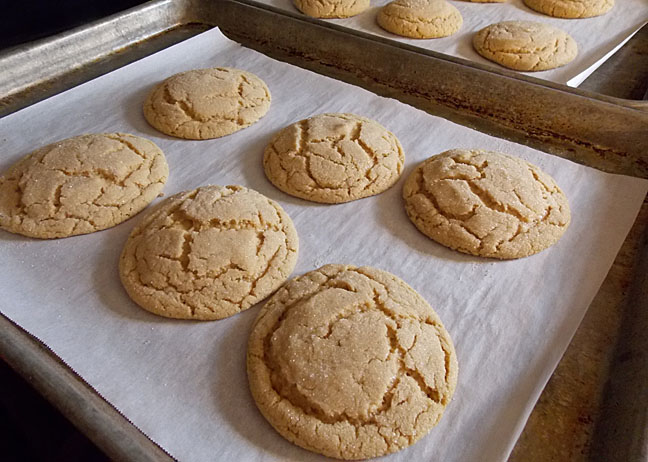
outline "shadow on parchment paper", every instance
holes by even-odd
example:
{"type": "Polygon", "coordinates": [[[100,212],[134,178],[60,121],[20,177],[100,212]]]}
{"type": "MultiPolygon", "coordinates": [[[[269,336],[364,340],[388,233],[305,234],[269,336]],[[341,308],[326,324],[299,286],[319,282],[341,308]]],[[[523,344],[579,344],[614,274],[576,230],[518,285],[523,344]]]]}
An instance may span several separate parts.
{"type": "Polygon", "coordinates": [[[236,137],[235,149],[220,155],[229,157],[226,162],[236,166],[236,170],[244,177],[243,181],[231,181],[219,182],[223,185],[232,184],[238,184],[254,190],[266,195],[268,186],[271,187],[265,178],[262,161],[264,148],[273,135],[273,132],[259,131],[263,127],[264,117],[254,124],[224,137],[221,139],[226,139],[226,137],[236,137]]]}
{"type": "Polygon", "coordinates": [[[511,2],[510,1],[510,5],[518,9],[523,11],[528,14],[535,15],[540,22],[543,18],[546,19],[553,18],[549,15],[546,15],[538,12],[532,9],[525,4],[523,0],[515,0],[511,2]]]}
{"type": "Polygon", "coordinates": [[[229,327],[222,342],[218,344],[219,351],[212,355],[220,360],[214,362],[210,375],[213,379],[212,393],[219,413],[243,439],[263,455],[265,460],[269,454],[271,460],[291,461],[310,460],[327,460],[294,445],[283,438],[266,420],[257,408],[249,389],[246,367],[247,343],[252,326],[261,306],[266,302],[262,302],[230,319],[234,322],[229,327]]]}
{"type": "Polygon", "coordinates": [[[6,243],[12,242],[17,244],[21,244],[36,241],[34,240],[40,241],[40,239],[33,238],[9,232],[10,231],[0,230],[0,242],[8,242],[6,243]]]}
{"type": "Polygon", "coordinates": [[[375,210],[378,223],[386,228],[393,236],[402,241],[410,248],[418,253],[445,260],[464,263],[482,263],[489,260],[458,252],[445,247],[429,238],[419,231],[409,218],[405,210],[402,195],[403,186],[406,180],[416,166],[416,164],[405,169],[399,181],[388,190],[374,197],[376,201],[375,210]]]}
{"type": "Polygon", "coordinates": [[[121,109],[123,116],[122,120],[126,121],[125,127],[130,127],[123,130],[129,133],[147,138],[154,137],[159,137],[170,140],[178,139],[165,134],[152,127],[146,120],[143,113],[143,105],[146,98],[155,85],[161,82],[163,78],[158,81],[152,82],[141,89],[130,93],[126,98],[127,104],[122,105],[121,109]]]}
{"type": "Polygon", "coordinates": [[[142,213],[112,228],[99,232],[110,233],[110,239],[104,239],[94,255],[93,283],[95,291],[103,306],[112,311],[119,316],[133,320],[149,322],[173,322],[174,320],[152,314],[139,307],[128,295],[121,282],[119,275],[119,261],[122,249],[131,231],[143,216],[142,213]]]}
{"type": "Polygon", "coordinates": [[[380,35],[384,37],[392,39],[399,38],[399,36],[384,30],[377,23],[377,17],[378,13],[382,8],[382,6],[371,6],[353,19],[357,20],[357,27],[353,28],[364,32],[365,31],[374,34],[380,35]]]}
{"type": "Polygon", "coordinates": [[[267,134],[259,136],[246,142],[240,143],[241,147],[240,153],[242,162],[241,169],[242,173],[245,178],[245,186],[254,190],[279,203],[282,207],[286,204],[316,208],[325,207],[330,207],[332,204],[323,204],[301,199],[283,192],[271,183],[266,176],[264,171],[263,162],[264,150],[278,130],[270,130],[267,134]]]}
{"type": "Polygon", "coordinates": [[[492,66],[491,62],[481,57],[476,51],[473,46],[473,37],[477,31],[469,31],[465,32],[461,31],[452,36],[456,39],[457,47],[456,51],[459,56],[466,58],[473,62],[476,62],[484,64],[490,63],[492,66]]]}

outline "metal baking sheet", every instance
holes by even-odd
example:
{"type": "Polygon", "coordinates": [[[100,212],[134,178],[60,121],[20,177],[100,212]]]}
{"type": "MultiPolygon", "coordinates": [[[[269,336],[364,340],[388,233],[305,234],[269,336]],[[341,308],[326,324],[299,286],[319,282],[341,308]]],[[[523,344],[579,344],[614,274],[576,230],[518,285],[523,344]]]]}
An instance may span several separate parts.
{"type": "MultiPolygon", "coordinates": [[[[523,0],[509,0],[505,2],[487,3],[451,0],[449,3],[457,9],[463,18],[463,22],[457,32],[449,36],[432,39],[417,39],[400,36],[386,31],[377,24],[376,19],[379,11],[392,0],[373,0],[367,9],[351,17],[339,19],[320,19],[322,21],[410,45],[417,48],[435,51],[492,66],[497,66],[475,51],[472,44],[473,37],[476,32],[490,25],[504,21],[529,21],[550,25],[566,32],[574,39],[578,47],[578,53],[574,60],[560,67],[544,71],[524,73],[541,79],[576,87],[628,40],[648,19],[648,5],[642,0],[624,0],[623,4],[619,3],[605,14],[583,19],[562,19],[539,13],[528,7],[523,0]]],[[[264,4],[271,5],[282,10],[300,14],[292,0],[254,0],[264,4]]]]}
{"type": "MultiPolygon", "coordinates": [[[[164,0],[145,4],[141,8],[61,37],[34,45],[26,50],[2,55],[7,77],[0,84],[0,115],[14,109],[17,104],[25,105],[56,92],[51,90],[86,71],[87,65],[183,24],[218,25],[225,34],[244,45],[272,56],[364,87],[385,96],[391,96],[430,112],[462,124],[533,146],[606,171],[647,177],[648,169],[644,154],[648,149],[648,139],[645,135],[648,113],[645,102],[636,102],[566,87],[504,70],[500,70],[360,33],[266,7],[261,7],[239,1],[193,2],[186,0],[164,0]]],[[[622,68],[632,68],[636,63],[628,61],[622,68]]]]}
{"type": "MultiPolygon", "coordinates": [[[[255,41],[257,47],[264,45],[269,53],[290,55],[291,59],[305,66],[313,65],[315,61],[330,73],[342,75],[348,79],[358,78],[367,87],[374,85],[377,92],[389,91],[407,100],[410,94],[397,86],[391,88],[379,81],[385,77],[378,74],[386,69],[377,69],[376,78],[361,73],[350,76],[354,69],[337,68],[326,60],[331,56],[324,56],[318,61],[316,52],[308,48],[312,25],[305,21],[296,26],[294,22],[283,22],[284,18],[271,11],[254,9],[240,3],[223,2],[217,12],[208,2],[185,2],[163,1],[149,4],[77,32],[87,34],[86,41],[64,35],[63,40],[74,40],[78,47],[54,55],[63,65],[40,74],[32,69],[32,80],[26,79],[20,80],[20,72],[3,73],[0,82],[6,88],[17,83],[23,85],[18,93],[4,92],[11,96],[2,100],[3,107],[10,112],[49,91],[47,85],[57,81],[62,88],[89,78],[129,59],[134,55],[145,55],[164,45],[175,41],[174,34],[179,38],[192,34],[194,30],[218,24],[231,34],[247,35],[247,40],[255,41]],[[278,21],[276,33],[278,41],[267,40],[268,29],[260,31],[257,36],[250,35],[249,20],[254,24],[265,19],[278,21]],[[289,50],[285,42],[293,42],[297,37],[306,42],[305,50],[301,51],[292,44],[289,50]],[[227,16],[235,14],[245,14],[248,20],[244,27],[227,16]],[[288,36],[281,36],[284,24],[293,24],[288,36]],[[87,42],[90,36],[104,43],[87,42]],[[152,26],[141,29],[142,22],[152,26]],[[141,21],[145,17],[150,21],[141,21]]],[[[534,460],[543,460],[547,453],[547,438],[552,442],[551,446],[567,449],[560,454],[587,456],[593,450],[591,444],[593,431],[607,435],[609,443],[604,448],[614,447],[615,436],[597,428],[598,417],[605,404],[602,391],[607,380],[609,367],[619,367],[620,361],[613,361],[616,341],[622,333],[625,294],[633,285],[634,265],[643,248],[639,244],[646,222],[645,204],[634,229],[627,241],[565,358],[573,351],[571,362],[566,368],[562,363],[540,402],[540,418],[532,417],[512,458],[526,461],[531,454],[538,454],[534,460]],[[595,386],[589,386],[586,380],[573,369],[574,359],[580,365],[582,352],[591,350],[598,352],[586,361],[594,364],[587,370],[595,370],[595,386]],[[567,410],[576,401],[582,412],[574,419],[567,410]],[[614,312],[617,316],[599,316],[589,323],[593,310],[599,312],[614,312]],[[564,436],[566,427],[568,436],[578,435],[578,443],[574,448],[564,436]],[[595,333],[600,342],[592,347],[591,332],[595,333]],[[549,422],[559,431],[548,432],[549,422]]],[[[70,374],[62,379],[61,384],[80,386],[77,395],[61,395],[52,384],[54,374],[48,366],[57,365],[56,359],[41,348],[32,346],[37,343],[3,318],[2,353],[12,364],[29,376],[44,375],[40,382],[43,392],[56,402],[110,454],[119,459],[133,452],[133,442],[138,440],[137,431],[116,414],[112,420],[102,418],[111,415],[111,407],[100,399],[77,378],[70,374]],[[78,410],[93,400],[97,401],[95,411],[84,414],[78,410]],[[33,360],[30,364],[24,359],[31,356],[33,360]]],[[[572,111],[581,111],[587,107],[606,112],[601,103],[616,109],[629,109],[624,102],[584,93],[555,91],[562,90],[519,79],[522,95],[527,88],[532,95],[538,86],[583,104],[574,106],[572,111]]],[[[619,150],[607,156],[606,169],[645,177],[645,171],[640,162],[624,159],[623,151],[619,150]]],[[[1,57],[2,69],[21,70],[29,74],[29,53],[19,49],[8,60],[6,55],[1,57]],[[19,67],[4,66],[4,63],[18,63],[19,67]]],[[[443,112],[444,102],[434,101],[434,94],[419,95],[409,102],[419,103],[431,112],[443,112]]],[[[617,428],[629,428],[628,434],[635,435],[635,440],[641,442],[642,428],[628,427],[632,416],[623,415],[614,423],[617,428]]],[[[458,79],[462,68],[469,75],[475,68],[443,58],[429,56],[436,64],[440,62],[456,69],[458,79]]],[[[553,143],[550,135],[546,140],[545,149],[560,151],[565,157],[574,156],[573,152],[564,149],[559,138],[553,143]]],[[[156,447],[140,436],[141,457],[155,458],[156,447]]],[[[582,162],[597,164],[598,151],[588,146],[582,151],[590,154],[576,158],[582,162]]],[[[41,43],[40,53],[63,49],[53,41],[41,43]]],[[[461,119],[469,111],[458,107],[449,112],[450,118],[461,119]]],[[[506,137],[506,130],[496,124],[489,131],[506,137]]],[[[520,117],[519,127],[532,125],[537,121],[520,117]]],[[[363,38],[352,34],[346,37],[354,45],[363,38]]],[[[407,56],[406,50],[396,48],[394,56],[407,56]]],[[[336,59],[344,64],[344,48],[336,59]]],[[[423,84],[417,86],[413,79],[410,90],[418,90],[423,84]]],[[[506,75],[494,73],[492,78],[503,78],[506,82],[506,75]]],[[[641,406],[634,406],[635,422],[637,412],[641,413],[641,406]]],[[[627,119],[633,119],[631,113],[624,113],[627,119]]],[[[502,104],[494,96],[493,104],[502,104]]],[[[388,48],[379,46],[379,51],[384,52],[388,48]]],[[[31,53],[39,53],[39,49],[30,49],[31,53]]],[[[545,97],[553,93],[541,93],[545,97]]],[[[57,364],[65,372],[64,365],[57,364]]],[[[568,460],[580,460],[574,456],[568,460]]],[[[486,113],[485,120],[492,116],[486,113]]]]}

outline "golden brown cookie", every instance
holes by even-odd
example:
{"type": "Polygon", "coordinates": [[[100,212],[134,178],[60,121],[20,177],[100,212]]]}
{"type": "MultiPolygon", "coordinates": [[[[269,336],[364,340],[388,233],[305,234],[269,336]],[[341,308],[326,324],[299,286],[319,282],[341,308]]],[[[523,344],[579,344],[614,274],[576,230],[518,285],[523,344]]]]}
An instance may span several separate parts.
{"type": "Polygon", "coordinates": [[[391,187],[400,177],[404,161],[403,150],[397,138],[385,128],[373,120],[352,114],[321,114],[288,126],[277,133],[265,150],[263,162],[266,176],[276,187],[291,195],[316,202],[329,203],[341,203],[377,194],[391,187]]]}
{"type": "Polygon", "coordinates": [[[247,366],[251,392],[260,411],[278,432],[288,440],[306,449],[339,459],[360,459],[380,456],[400,450],[416,442],[438,423],[456,388],[458,368],[452,340],[436,313],[422,297],[402,280],[384,271],[368,267],[328,265],[287,282],[264,306],[257,317],[248,343],[247,366]]]}
{"type": "Polygon", "coordinates": [[[194,190],[180,193],[168,198],[146,216],[132,232],[121,255],[119,271],[122,282],[131,298],[146,310],[165,317],[202,320],[220,319],[237,313],[248,308],[274,292],[291,273],[296,263],[298,246],[297,234],[290,218],[278,204],[255,191],[239,186],[205,186],[194,190]]]}
{"type": "Polygon", "coordinates": [[[401,36],[425,39],[445,37],[453,34],[459,30],[464,21],[458,9],[444,0],[395,0],[380,9],[376,19],[379,26],[388,31],[401,36]]]}
{"type": "Polygon", "coordinates": [[[168,167],[163,153],[153,142],[133,135],[118,133],[84,135],[59,141],[36,150],[14,165],[0,177],[0,227],[10,232],[38,238],[58,238],[94,232],[117,225],[144,209],[160,192],[168,176],[168,167]]]}
{"type": "Polygon", "coordinates": [[[523,0],[527,6],[536,11],[547,15],[559,18],[575,19],[592,17],[602,15],[612,9],[614,5],[614,0],[523,0]]]}
{"type": "Polygon", "coordinates": [[[473,255],[503,259],[511,259],[529,256],[545,249],[557,242],[566,230],[570,222],[570,210],[567,199],[551,177],[535,166],[519,158],[491,151],[454,149],[429,158],[420,164],[406,180],[403,190],[407,214],[419,230],[432,239],[450,248],[473,255]]]}
{"type": "Polygon", "coordinates": [[[354,16],[366,10],[370,4],[370,0],[293,0],[294,5],[298,10],[307,15],[316,18],[346,18],[354,16]]]}
{"type": "Polygon", "coordinates": [[[217,138],[236,132],[253,124],[266,114],[270,106],[271,98],[269,90],[265,83],[254,74],[233,68],[216,68],[192,70],[174,75],[155,86],[145,101],[143,110],[146,120],[156,129],[168,135],[180,138],[198,140],[217,138]]]}
{"type": "Polygon", "coordinates": [[[505,67],[520,71],[540,71],[560,67],[572,61],[578,53],[578,46],[574,39],[564,31],[547,24],[525,21],[507,21],[491,25],[479,31],[473,38],[473,45],[476,51],[484,57],[505,67]]]}

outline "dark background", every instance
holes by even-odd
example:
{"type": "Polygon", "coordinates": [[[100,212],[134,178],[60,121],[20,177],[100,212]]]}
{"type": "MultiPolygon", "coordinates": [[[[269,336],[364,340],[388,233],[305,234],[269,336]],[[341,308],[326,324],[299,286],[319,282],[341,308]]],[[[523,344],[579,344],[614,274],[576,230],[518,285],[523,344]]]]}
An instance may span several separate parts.
{"type": "Polygon", "coordinates": [[[0,459],[5,462],[47,461],[52,462],[106,462],[110,460],[82,434],[75,429],[64,417],[33,389],[29,383],[15,373],[4,361],[0,360],[0,459]]]}
{"type": "MultiPolygon", "coordinates": [[[[0,459],[5,462],[45,461],[50,462],[104,462],[110,460],[78,431],[54,408],[32,388],[28,381],[19,376],[0,358],[0,459]]],[[[22,1],[2,0],[0,18],[0,51],[35,40],[44,38],[106,17],[145,2],[141,0],[68,0],[22,1]]]]}
{"type": "Polygon", "coordinates": [[[0,15],[0,49],[4,49],[33,40],[43,38],[105,17],[145,2],[140,0],[1,0],[2,9],[0,15]]]}

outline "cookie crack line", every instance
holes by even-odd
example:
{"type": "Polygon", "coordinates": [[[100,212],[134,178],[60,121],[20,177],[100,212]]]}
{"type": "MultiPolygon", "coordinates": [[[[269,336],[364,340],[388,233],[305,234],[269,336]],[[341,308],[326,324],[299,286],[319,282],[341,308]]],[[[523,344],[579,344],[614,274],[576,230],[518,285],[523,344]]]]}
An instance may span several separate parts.
{"type": "Polygon", "coordinates": [[[486,58],[499,64],[512,69],[522,71],[539,71],[553,69],[568,64],[576,57],[578,45],[571,36],[564,31],[546,24],[524,21],[507,21],[490,25],[477,33],[473,39],[473,44],[477,52],[486,58]]]}
{"type": "MultiPolygon", "coordinates": [[[[484,49],[494,55],[501,54],[523,55],[543,53],[547,55],[551,52],[556,53],[560,48],[561,40],[565,49],[568,40],[567,36],[564,37],[556,38],[553,42],[538,46],[534,48],[528,45],[522,45],[516,46],[512,44],[507,45],[512,48],[506,48],[498,47],[493,49],[494,45],[485,39],[482,45],[484,49]]],[[[530,38],[529,42],[533,43],[535,41],[532,35],[530,38]]],[[[543,58],[546,56],[538,55],[538,60],[543,58]]]]}
{"type": "MultiPolygon", "coordinates": [[[[237,230],[255,230],[261,232],[273,231],[274,232],[285,232],[285,227],[276,224],[265,222],[260,222],[258,226],[254,221],[248,220],[222,220],[215,217],[203,224],[181,210],[179,205],[176,209],[169,211],[169,215],[174,217],[175,221],[167,226],[161,225],[155,230],[183,228],[186,231],[201,232],[210,229],[215,229],[220,231],[237,230]]],[[[139,229],[132,237],[138,236],[144,233],[145,229],[139,229]]]]}
{"type": "Polygon", "coordinates": [[[466,181],[472,193],[478,197],[484,206],[492,210],[512,216],[523,222],[527,222],[527,219],[518,211],[509,207],[508,204],[504,205],[500,203],[486,190],[481,188],[473,181],[466,181]]]}
{"type": "MultiPolygon", "coordinates": [[[[513,216],[520,222],[527,224],[531,226],[545,222],[552,205],[548,204],[542,214],[537,218],[530,220],[525,217],[518,211],[508,205],[504,205],[500,203],[487,191],[479,187],[474,180],[467,178],[442,178],[436,181],[442,180],[449,181],[464,181],[469,187],[472,193],[479,198],[481,204],[475,205],[470,212],[464,214],[456,215],[442,209],[433,193],[429,191],[425,184],[422,171],[418,171],[417,181],[418,190],[412,195],[421,194],[427,198],[437,213],[449,221],[454,220],[460,225],[464,225],[464,222],[475,216],[480,205],[491,210],[513,216]]],[[[539,179],[533,170],[529,169],[537,183],[541,184],[542,189],[548,192],[553,196],[556,190],[550,190],[539,179]]],[[[529,210],[533,210],[522,198],[517,190],[513,189],[511,191],[516,197],[522,206],[529,210]]],[[[464,227],[467,232],[474,235],[477,239],[482,240],[483,238],[473,234],[472,232],[464,227]]]]}
{"type": "MultiPolygon", "coordinates": [[[[299,141],[298,142],[298,150],[297,154],[305,158],[305,172],[309,177],[319,188],[326,189],[326,187],[319,182],[312,172],[311,161],[310,157],[305,154],[307,144],[308,144],[307,136],[309,128],[309,119],[305,119],[297,124],[299,141]]],[[[289,171],[281,164],[281,157],[273,143],[270,145],[280,160],[279,165],[285,171],[289,171]]]]}
{"type": "MultiPolygon", "coordinates": [[[[354,305],[352,312],[346,314],[341,313],[328,323],[327,332],[319,338],[326,339],[332,332],[334,325],[359,313],[375,310],[383,314],[387,331],[387,338],[391,349],[386,362],[395,354],[398,358],[399,368],[394,380],[383,395],[378,406],[365,418],[351,417],[346,411],[332,415],[326,413],[318,404],[313,402],[306,396],[293,384],[288,384],[289,389],[287,393],[279,382],[288,383],[280,369],[273,367],[273,360],[269,356],[273,335],[281,326],[291,310],[296,306],[306,302],[321,293],[334,287],[341,288],[329,284],[341,273],[346,271],[358,274],[379,285],[385,291],[385,295],[389,297],[389,292],[386,286],[369,275],[357,269],[344,269],[331,276],[324,275],[327,281],[322,282],[320,288],[295,301],[285,308],[281,315],[264,339],[265,349],[261,359],[271,372],[271,385],[275,393],[282,399],[286,400],[293,406],[302,410],[307,414],[326,424],[333,424],[341,422],[346,422],[357,428],[367,425],[381,426],[377,419],[390,409],[395,391],[404,376],[410,377],[431,402],[428,407],[434,403],[445,404],[445,399],[439,391],[427,384],[422,374],[415,368],[407,367],[404,357],[416,344],[416,338],[410,348],[404,348],[397,339],[397,331],[392,324],[396,324],[400,329],[402,320],[413,319],[431,325],[438,331],[438,323],[428,319],[421,320],[417,317],[397,316],[387,308],[380,299],[381,294],[374,288],[372,298],[354,305]]],[[[444,344],[440,342],[444,355],[445,378],[446,383],[449,375],[450,361],[450,352],[444,344]]]]}
{"type": "MultiPolygon", "coordinates": [[[[119,137],[108,135],[103,135],[107,138],[118,142],[124,146],[126,146],[126,150],[131,152],[142,158],[142,162],[131,169],[119,181],[117,175],[104,168],[95,167],[93,168],[82,168],[79,170],[49,167],[44,163],[45,159],[49,153],[45,154],[38,162],[47,170],[54,172],[58,172],[68,177],[83,177],[88,178],[99,177],[116,186],[123,188],[127,186],[126,184],[133,174],[143,169],[150,173],[151,171],[151,160],[145,155],[140,152],[134,145],[119,137]]],[[[121,149],[114,149],[101,153],[106,156],[121,151],[121,149]]],[[[131,183],[139,188],[140,190],[146,186],[135,181],[131,183]]],[[[84,162],[79,158],[77,153],[77,160],[81,166],[84,162]]],[[[158,181],[151,181],[152,184],[158,181]]],[[[102,193],[106,192],[102,190],[102,193]]]]}
{"type": "MultiPolygon", "coordinates": [[[[391,20],[397,20],[413,24],[420,24],[431,25],[435,26],[448,24],[450,21],[455,19],[454,15],[443,16],[439,16],[429,19],[421,16],[413,19],[408,17],[401,16],[395,13],[390,14],[385,14],[385,16],[391,20]]],[[[455,25],[451,23],[451,27],[455,25]]]]}
{"type": "MultiPolygon", "coordinates": [[[[382,307],[383,312],[389,317],[398,323],[398,319],[404,320],[407,319],[413,319],[431,326],[435,329],[440,339],[444,338],[443,337],[440,324],[430,317],[423,320],[413,317],[403,317],[405,316],[398,317],[392,312],[387,309],[383,303],[377,305],[378,307],[382,307]]],[[[452,353],[448,347],[444,342],[440,342],[445,358],[445,382],[448,383],[450,369],[450,365],[452,353]]],[[[363,272],[361,268],[358,268],[351,270],[371,279],[370,275],[363,272]]],[[[388,297],[390,292],[388,287],[380,282],[372,279],[376,283],[383,287],[388,297]]]]}
{"type": "MultiPolygon", "coordinates": [[[[113,185],[118,186],[123,188],[127,186],[126,182],[131,178],[133,174],[141,170],[142,165],[140,165],[128,172],[122,179],[118,181],[116,175],[103,168],[96,168],[89,170],[88,169],[81,171],[73,171],[56,168],[49,170],[61,173],[67,177],[78,178],[80,177],[91,178],[99,177],[113,185]]],[[[136,186],[140,189],[144,186],[134,181],[132,184],[136,186]]]]}
{"type": "Polygon", "coordinates": [[[308,15],[319,18],[345,18],[359,13],[365,9],[362,5],[358,7],[358,3],[363,0],[354,0],[349,3],[341,1],[310,0],[295,0],[295,3],[299,10],[308,15]],[[356,11],[356,7],[360,8],[356,11]]]}
{"type": "Polygon", "coordinates": [[[115,135],[108,134],[106,137],[113,140],[118,142],[124,146],[129,150],[139,156],[143,159],[148,160],[148,156],[142,153],[134,144],[123,138],[115,135]]]}
{"type": "MultiPolygon", "coordinates": [[[[379,164],[379,159],[378,154],[371,149],[361,138],[360,135],[361,135],[362,123],[358,121],[357,127],[357,131],[350,139],[358,144],[361,149],[366,153],[368,157],[372,159],[373,163],[370,167],[366,169],[365,173],[365,177],[369,180],[368,176],[371,171],[379,164]]],[[[399,168],[395,174],[400,176],[400,163],[399,168]]],[[[393,177],[393,171],[392,174],[393,177]]]]}
{"type": "Polygon", "coordinates": [[[119,224],[144,208],[155,196],[167,179],[168,171],[163,153],[151,141],[132,135],[117,133],[99,133],[82,135],[58,141],[33,151],[12,167],[6,176],[0,180],[4,184],[14,186],[11,204],[4,204],[0,219],[7,230],[32,237],[48,239],[65,237],[94,232],[119,224]],[[142,143],[142,149],[138,148],[137,142],[142,143]],[[37,188],[40,184],[44,185],[42,189],[37,188]]]}
{"type": "Polygon", "coordinates": [[[525,0],[524,3],[534,10],[558,18],[587,18],[604,14],[614,6],[614,0],[591,1],[575,0],[560,1],[556,0],[551,1],[541,1],[525,0]]]}
{"type": "Polygon", "coordinates": [[[417,194],[423,195],[431,204],[437,213],[447,220],[455,220],[461,222],[465,221],[473,217],[476,213],[479,205],[475,205],[469,213],[461,214],[453,214],[449,212],[442,211],[437,199],[436,196],[425,187],[424,180],[422,172],[418,172],[417,183],[418,189],[413,195],[408,197],[407,199],[417,194]]]}
{"type": "MultiPolygon", "coordinates": [[[[398,352],[399,366],[399,372],[401,376],[405,375],[414,379],[420,390],[432,401],[436,403],[441,403],[442,399],[441,393],[436,389],[429,386],[426,382],[422,374],[415,368],[407,367],[404,360],[405,356],[416,344],[417,339],[416,337],[411,347],[407,349],[402,346],[398,341],[397,336],[397,331],[386,322],[387,332],[393,353],[398,352]]],[[[394,316],[388,313],[388,311],[380,301],[378,293],[374,291],[374,302],[376,307],[387,317],[395,322],[400,329],[402,327],[394,316]]],[[[446,370],[444,375],[447,377],[449,371],[446,370]]],[[[391,402],[391,397],[388,397],[389,401],[391,402]]]]}
{"type": "MultiPolygon", "coordinates": [[[[151,298],[156,293],[163,293],[172,297],[173,292],[177,293],[176,301],[188,309],[191,317],[195,319],[198,309],[207,310],[217,314],[219,304],[223,302],[229,303],[241,311],[268,294],[258,293],[258,284],[265,280],[272,270],[276,270],[273,277],[279,274],[284,280],[292,268],[285,267],[282,261],[277,262],[282,256],[287,261],[293,259],[297,249],[289,237],[294,234],[290,220],[286,220],[285,213],[278,205],[264,198],[277,215],[280,224],[273,223],[263,219],[261,210],[257,210],[259,223],[249,220],[229,220],[213,219],[208,221],[207,226],[198,223],[182,208],[185,203],[194,199],[198,193],[198,189],[189,193],[167,208],[153,214],[131,233],[129,240],[131,247],[129,254],[134,263],[127,268],[122,268],[123,279],[131,281],[138,287],[144,289],[143,296],[151,298]],[[214,229],[214,225],[220,230],[253,230],[258,241],[255,245],[257,259],[260,258],[267,233],[280,233],[282,239],[267,250],[275,252],[268,259],[264,257],[251,269],[240,266],[231,257],[227,263],[216,268],[200,268],[191,266],[192,261],[209,260],[193,252],[193,245],[198,235],[203,231],[214,229]],[[180,254],[171,256],[158,252],[151,255],[139,256],[137,249],[144,238],[163,229],[182,230],[180,254]],[[193,295],[202,293],[226,275],[230,283],[237,285],[243,281],[249,284],[234,297],[218,294],[212,303],[204,303],[198,299],[194,300],[193,295]],[[165,260],[178,263],[184,276],[178,277],[172,268],[156,268],[149,263],[150,258],[165,260]],[[142,277],[145,272],[155,277],[149,282],[142,277]],[[172,224],[163,223],[167,218],[171,218],[172,224]],[[165,226],[150,226],[156,222],[165,226]]],[[[221,188],[218,200],[238,193],[249,194],[249,190],[221,188]]],[[[225,307],[231,311],[235,308],[225,307]]]]}
{"type": "Polygon", "coordinates": [[[396,138],[390,133],[375,134],[376,142],[385,142],[385,148],[373,146],[361,137],[366,124],[375,124],[377,129],[387,130],[375,122],[359,116],[344,114],[322,114],[314,117],[297,122],[279,132],[266,148],[264,156],[264,168],[268,177],[273,184],[285,192],[306,199],[318,202],[333,203],[345,202],[379,193],[393,184],[402,171],[403,157],[402,149],[396,138]],[[313,123],[319,124],[321,120],[338,124],[332,134],[320,129],[312,136],[313,123]],[[284,144],[282,137],[294,138],[294,146],[289,148],[278,146],[280,142],[284,144]],[[326,173],[328,164],[335,169],[335,174],[326,173]],[[293,126],[294,132],[287,132],[293,126]]]}
{"type": "MultiPolygon", "coordinates": [[[[308,185],[304,185],[303,188],[308,191],[312,191],[316,189],[324,191],[350,191],[352,186],[344,185],[337,187],[327,186],[321,183],[315,176],[312,170],[311,162],[313,157],[322,159],[341,166],[346,167],[346,164],[332,160],[320,155],[310,152],[304,155],[298,154],[298,157],[302,157],[305,159],[304,166],[305,167],[304,172],[315,185],[315,188],[308,185]]],[[[301,172],[293,172],[290,168],[285,166],[283,156],[280,156],[275,146],[271,144],[267,147],[272,150],[279,160],[279,166],[289,179],[300,173],[301,172]]]]}
{"type": "MultiPolygon", "coordinates": [[[[103,137],[116,141],[125,146],[127,151],[131,152],[142,158],[142,162],[127,172],[120,181],[115,174],[104,168],[95,167],[91,168],[83,167],[84,162],[79,156],[80,153],[76,152],[75,155],[80,170],[76,170],[74,167],[70,169],[50,167],[45,163],[45,159],[51,151],[44,153],[37,163],[42,166],[46,170],[59,172],[66,176],[73,177],[89,177],[98,176],[117,186],[126,187],[126,182],[134,173],[144,169],[150,173],[152,161],[147,156],[143,154],[131,143],[117,136],[110,134],[103,134],[103,137]]],[[[122,149],[112,149],[107,151],[103,151],[102,155],[107,156],[122,151],[122,149]]],[[[96,140],[92,140],[90,145],[96,143],[96,140]]],[[[132,184],[143,186],[135,182],[132,184]]]]}
{"type": "Polygon", "coordinates": [[[156,129],[168,135],[185,139],[200,140],[217,138],[228,135],[250,126],[263,117],[270,107],[271,96],[266,84],[254,74],[233,68],[212,68],[194,70],[176,74],[159,83],[149,94],[143,106],[144,115],[147,121],[156,129]]]}
{"type": "MultiPolygon", "coordinates": [[[[180,122],[175,126],[174,131],[188,124],[197,122],[202,123],[208,123],[214,121],[228,121],[235,122],[240,125],[244,124],[239,122],[240,117],[232,117],[222,113],[213,115],[206,118],[197,113],[189,101],[182,99],[177,99],[172,96],[168,87],[165,86],[163,90],[163,99],[167,104],[178,107],[187,117],[189,120],[180,122]]],[[[216,95],[211,95],[207,98],[235,98],[235,96],[229,95],[216,95]]]]}
{"type": "Polygon", "coordinates": [[[407,214],[419,230],[433,240],[452,249],[473,255],[503,259],[521,258],[535,254],[555,244],[562,237],[570,222],[570,212],[566,197],[551,177],[536,166],[516,157],[491,151],[455,149],[430,157],[419,165],[408,178],[403,189],[403,197],[407,214]],[[455,157],[459,157],[469,168],[454,165],[455,157]],[[484,159],[490,160],[490,164],[485,166],[484,159]]]}
{"type": "MultiPolygon", "coordinates": [[[[236,265],[231,262],[211,274],[201,275],[195,270],[189,267],[191,255],[191,246],[194,238],[193,233],[198,231],[190,230],[183,233],[183,251],[181,255],[175,258],[159,254],[154,257],[177,262],[181,265],[184,273],[193,275],[193,282],[197,279],[215,281],[220,279],[232,270],[245,271],[240,266],[236,265]]],[[[247,297],[252,296],[256,296],[256,288],[258,284],[269,272],[273,267],[273,265],[283,247],[289,253],[293,253],[297,251],[290,246],[286,233],[283,232],[284,238],[283,245],[279,245],[263,269],[258,276],[251,276],[243,275],[237,280],[244,280],[251,283],[249,291],[240,300],[233,304],[241,306],[247,297]]],[[[182,289],[180,285],[174,283],[169,279],[169,275],[159,271],[156,271],[150,268],[150,272],[159,274],[165,277],[167,287],[171,287],[177,292],[181,294],[191,294],[202,290],[197,288],[182,289]]],[[[127,274],[136,273],[138,281],[141,286],[157,292],[165,292],[165,288],[159,288],[142,280],[136,264],[127,274]]],[[[263,232],[268,230],[258,230],[258,228],[224,228],[237,230],[244,229],[253,229],[263,232]]],[[[137,264],[142,261],[134,252],[134,258],[137,264]]],[[[287,275],[283,273],[282,268],[277,268],[284,278],[287,275]]],[[[190,303],[184,302],[194,310],[196,309],[190,303]]],[[[145,264],[149,266],[145,259],[145,264]]],[[[194,255],[193,258],[199,258],[194,255]]]]}

